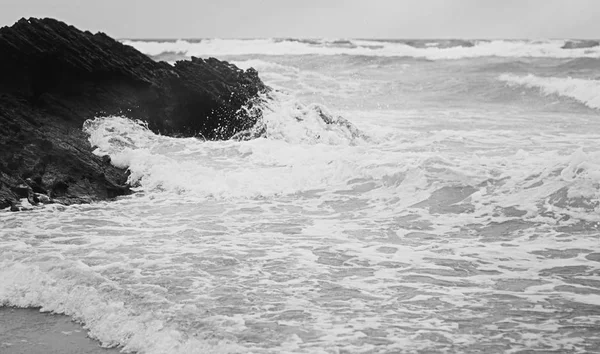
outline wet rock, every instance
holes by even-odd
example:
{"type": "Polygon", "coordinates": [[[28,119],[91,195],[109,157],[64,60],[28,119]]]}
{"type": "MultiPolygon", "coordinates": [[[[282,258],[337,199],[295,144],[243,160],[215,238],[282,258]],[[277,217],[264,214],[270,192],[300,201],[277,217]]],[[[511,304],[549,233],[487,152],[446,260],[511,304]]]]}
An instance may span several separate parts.
{"type": "Polygon", "coordinates": [[[28,185],[24,184],[20,184],[13,188],[13,189],[18,198],[27,198],[32,191],[30,187],[28,185]]]}
{"type": "MultiPolygon", "coordinates": [[[[75,123],[79,129],[83,121],[100,113],[122,115],[147,121],[153,131],[165,134],[184,136],[201,136],[207,139],[227,139],[239,131],[247,129],[256,122],[257,117],[251,116],[242,107],[254,105],[259,93],[268,91],[254,69],[242,70],[231,64],[212,58],[207,59],[193,58],[189,61],[179,61],[173,66],[164,62],[156,62],[132,47],[123,44],[102,33],[93,34],[81,31],[56,19],[22,19],[12,26],[0,29],[0,71],[3,79],[0,85],[0,91],[21,96],[37,106],[75,123]]],[[[47,150],[55,145],[52,140],[40,137],[42,148],[47,150]]]]}
{"type": "Polygon", "coordinates": [[[43,194],[35,193],[35,198],[37,198],[38,203],[46,204],[50,204],[53,203],[52,199],[50,199],[47,195],[43,194]]]}
{"type": "Polygon", "coordinates": [[[0,210],[8,208],[11,206],[11,201],[8,199],[1,199],[0,202],[0,210]]]}
{"type": "Polygon", "coordinates": [[[0,207],[14,206],[20,198],[28,198],[31,204],[53,202],[69,204],[114,198],[131,192],[126,183],[128,171],[111,166],[109,157],[96,157],[82,129],[83,123],[88,119],[103,115],[119,115],[147,121],[150,129],[158,133],[175,136],[200,136],[206,139],[227,139],[253,126],[260,117],[261,111],[255,108],[262,102],[261,94],[269,91],[252,68],[244,71],[229,63],[212,58],[177,62],[174,66],[164,62],[156,62],[133,48],[116,41],[102,33],[83,32],[56,19],[22,19],[10,27],[0,28],[0,151],[0,207]]]}
{"type": "Polygon", "coordinates": [[[34,206],[38,205],[39,201],[39,199],[35,196],[36,195],[32,192],[28,194],[27,200],[30,204],[34,206]]]}
{"type": "Polygon", "coordinates": [[[319,117],[328,125],[336,125],[346,129],[350,133],[352,138],[360,138],[358,137],[366,138],[366,136],[355,126],[351,122],[344,118],[340,116],[334,116],[326,110],[323,106],[313,104],[309,107],[313,110],[318,113],[319,117]]]}
{"type": "Polygon", "coordinates": [[[31,188],[34,193],[46,193],[46,192],[45,188],[43,188],[40,175],[34,179],[28,178],[25,180],[27,184],[31,188]]]}

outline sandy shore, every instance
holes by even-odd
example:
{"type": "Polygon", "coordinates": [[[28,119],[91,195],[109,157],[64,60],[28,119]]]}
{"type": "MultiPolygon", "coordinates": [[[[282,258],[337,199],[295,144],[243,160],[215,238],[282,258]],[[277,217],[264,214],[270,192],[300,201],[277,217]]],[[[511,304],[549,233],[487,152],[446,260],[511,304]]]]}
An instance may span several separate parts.
{"type": "Polygon", "coordinates": [[[85,329],[67,316],[40,312],[38,308],[29,308],[25,309],[0,307],[0,353],[5,354],[115,354],[121,352],[117,349],[109,349],[101,348],[99,342],[89,338],[85,329]]]}

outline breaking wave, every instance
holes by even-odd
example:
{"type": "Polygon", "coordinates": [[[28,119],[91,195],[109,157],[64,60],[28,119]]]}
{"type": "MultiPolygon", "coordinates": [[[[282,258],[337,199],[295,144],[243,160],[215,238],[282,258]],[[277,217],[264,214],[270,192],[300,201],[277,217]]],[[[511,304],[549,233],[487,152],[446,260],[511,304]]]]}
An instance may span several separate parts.
{"type": "MultiPolygon", "coordinates": [[[[136,295],[143,301],[140,307],[125,304],[129,299],[128,292],[118,287],[114,282],[99,274],[97,270],[81,262],[69,261],[55,255],[27,258],[23,259],[18,252],[8,252],[0,256],[0,276],[3,281],[0,287],[0,306],[8,305],[22,307],[39,307],[45,312],[62,313],[84,323],[89,331],[89,336],[98,340],[106,347],[120,346],[124,352],[138,352],[150,354],[173,353],[239,353],[242,347],[222,339],[189,338],[181,331],[168,324],[168,317],[155,313],[148,304],[156,300],[156,296],[140,292],[136,295]]],[[[180,314],[187,315],[191,312],[189,307],[180,309],[180,314]]]]}
{"type": "Polygon", "coordinates": [[[129,183],[146,190],[193,194],[197,196],[223,198],[268,196],[293,193],[306,189],[323,187],[330,183],[340,183],[361,172],[348,167],[345,160],[340,159],[333,146],[351,146],[366,141],[367,136],[351,123],[342,117],[332,115],[325,107],[318,105],[303,105],[281,94],[270,106],[264,108],[263,117],[252,131],[240,133],[236,138],[241,141],[250,138],[263,138],[250,141],[207,142],[194,138],[183,139],[157,135],[150,131],[145,123],[122,117],[102,117],[87,121],[83,130],[90,135],[90,142],[98,155],[110,155],[113,165],[130,170],[129,183]],[[230,163],[224,164],[214,156],[221,156],[228,159],[230,163]],[[320,153],[323,149],[332,151],[333,155],[320,153]],[[290,151],[296,157],[289,161],[290,151]],[[340,167],[332,169],[332,164],[340,167]]]}
{"type": "Polygon", "coordinates": [[[557,95],[572,98],[582,103],[591,108],[600,109],[600,80],[572,78],[550,77],[541,77],[530,74],[526,76],[519,76],[511,74],[503,74],[499,76],[499,80],[504,81],[511,87],[522,86],[530,88],[537,88],[545,95],[557,95]]]}

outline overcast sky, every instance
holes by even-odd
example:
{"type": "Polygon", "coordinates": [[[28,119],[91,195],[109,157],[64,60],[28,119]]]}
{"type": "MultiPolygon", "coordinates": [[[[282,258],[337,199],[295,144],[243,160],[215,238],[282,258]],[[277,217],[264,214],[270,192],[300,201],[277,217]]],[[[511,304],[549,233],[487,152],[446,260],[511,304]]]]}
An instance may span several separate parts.
{"type": "Polygon", "coordinates": [[[118,38],[213,38],[303,37],[348,38],[593,38],[600,39],[600,0],[295,0],[162,0],[0,0],[0,25],[10,25],[22,17],[53,17],[94,32],[101,31],[118,38]]]}

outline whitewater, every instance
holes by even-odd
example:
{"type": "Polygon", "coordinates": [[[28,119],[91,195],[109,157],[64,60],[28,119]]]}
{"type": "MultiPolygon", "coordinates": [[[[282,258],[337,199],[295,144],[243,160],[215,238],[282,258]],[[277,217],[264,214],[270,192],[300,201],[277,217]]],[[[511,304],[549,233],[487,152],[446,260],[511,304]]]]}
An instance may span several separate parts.
{"type": "Polygon", "coordinates": [[[205,141],[199,138],[172,138],[154,134],[141,122],[115,116],[98,117],[83,126],[97,155],[110,155],[113,165],[130,169],[129,181],[137,192],[114,201],[72,206],[48,205],[25,212],[0,211],[0,305],[30,307],[65,314],[80,322],[103,346],[141,353],[599,353],[600,345],[600,48],[595,41],[559,40],[530,41],[257,39],[251,40],[206,39],[202,40],[123,40],[153,58],[170,62],[196,56],[216,56],[245,69],[255,67],[263,81],[274,89],[259,126],[265,137],[246,141],[205,141]],[[327,124],[320,118],[323,112],[337,118],[349,124],[327,124]]]}

